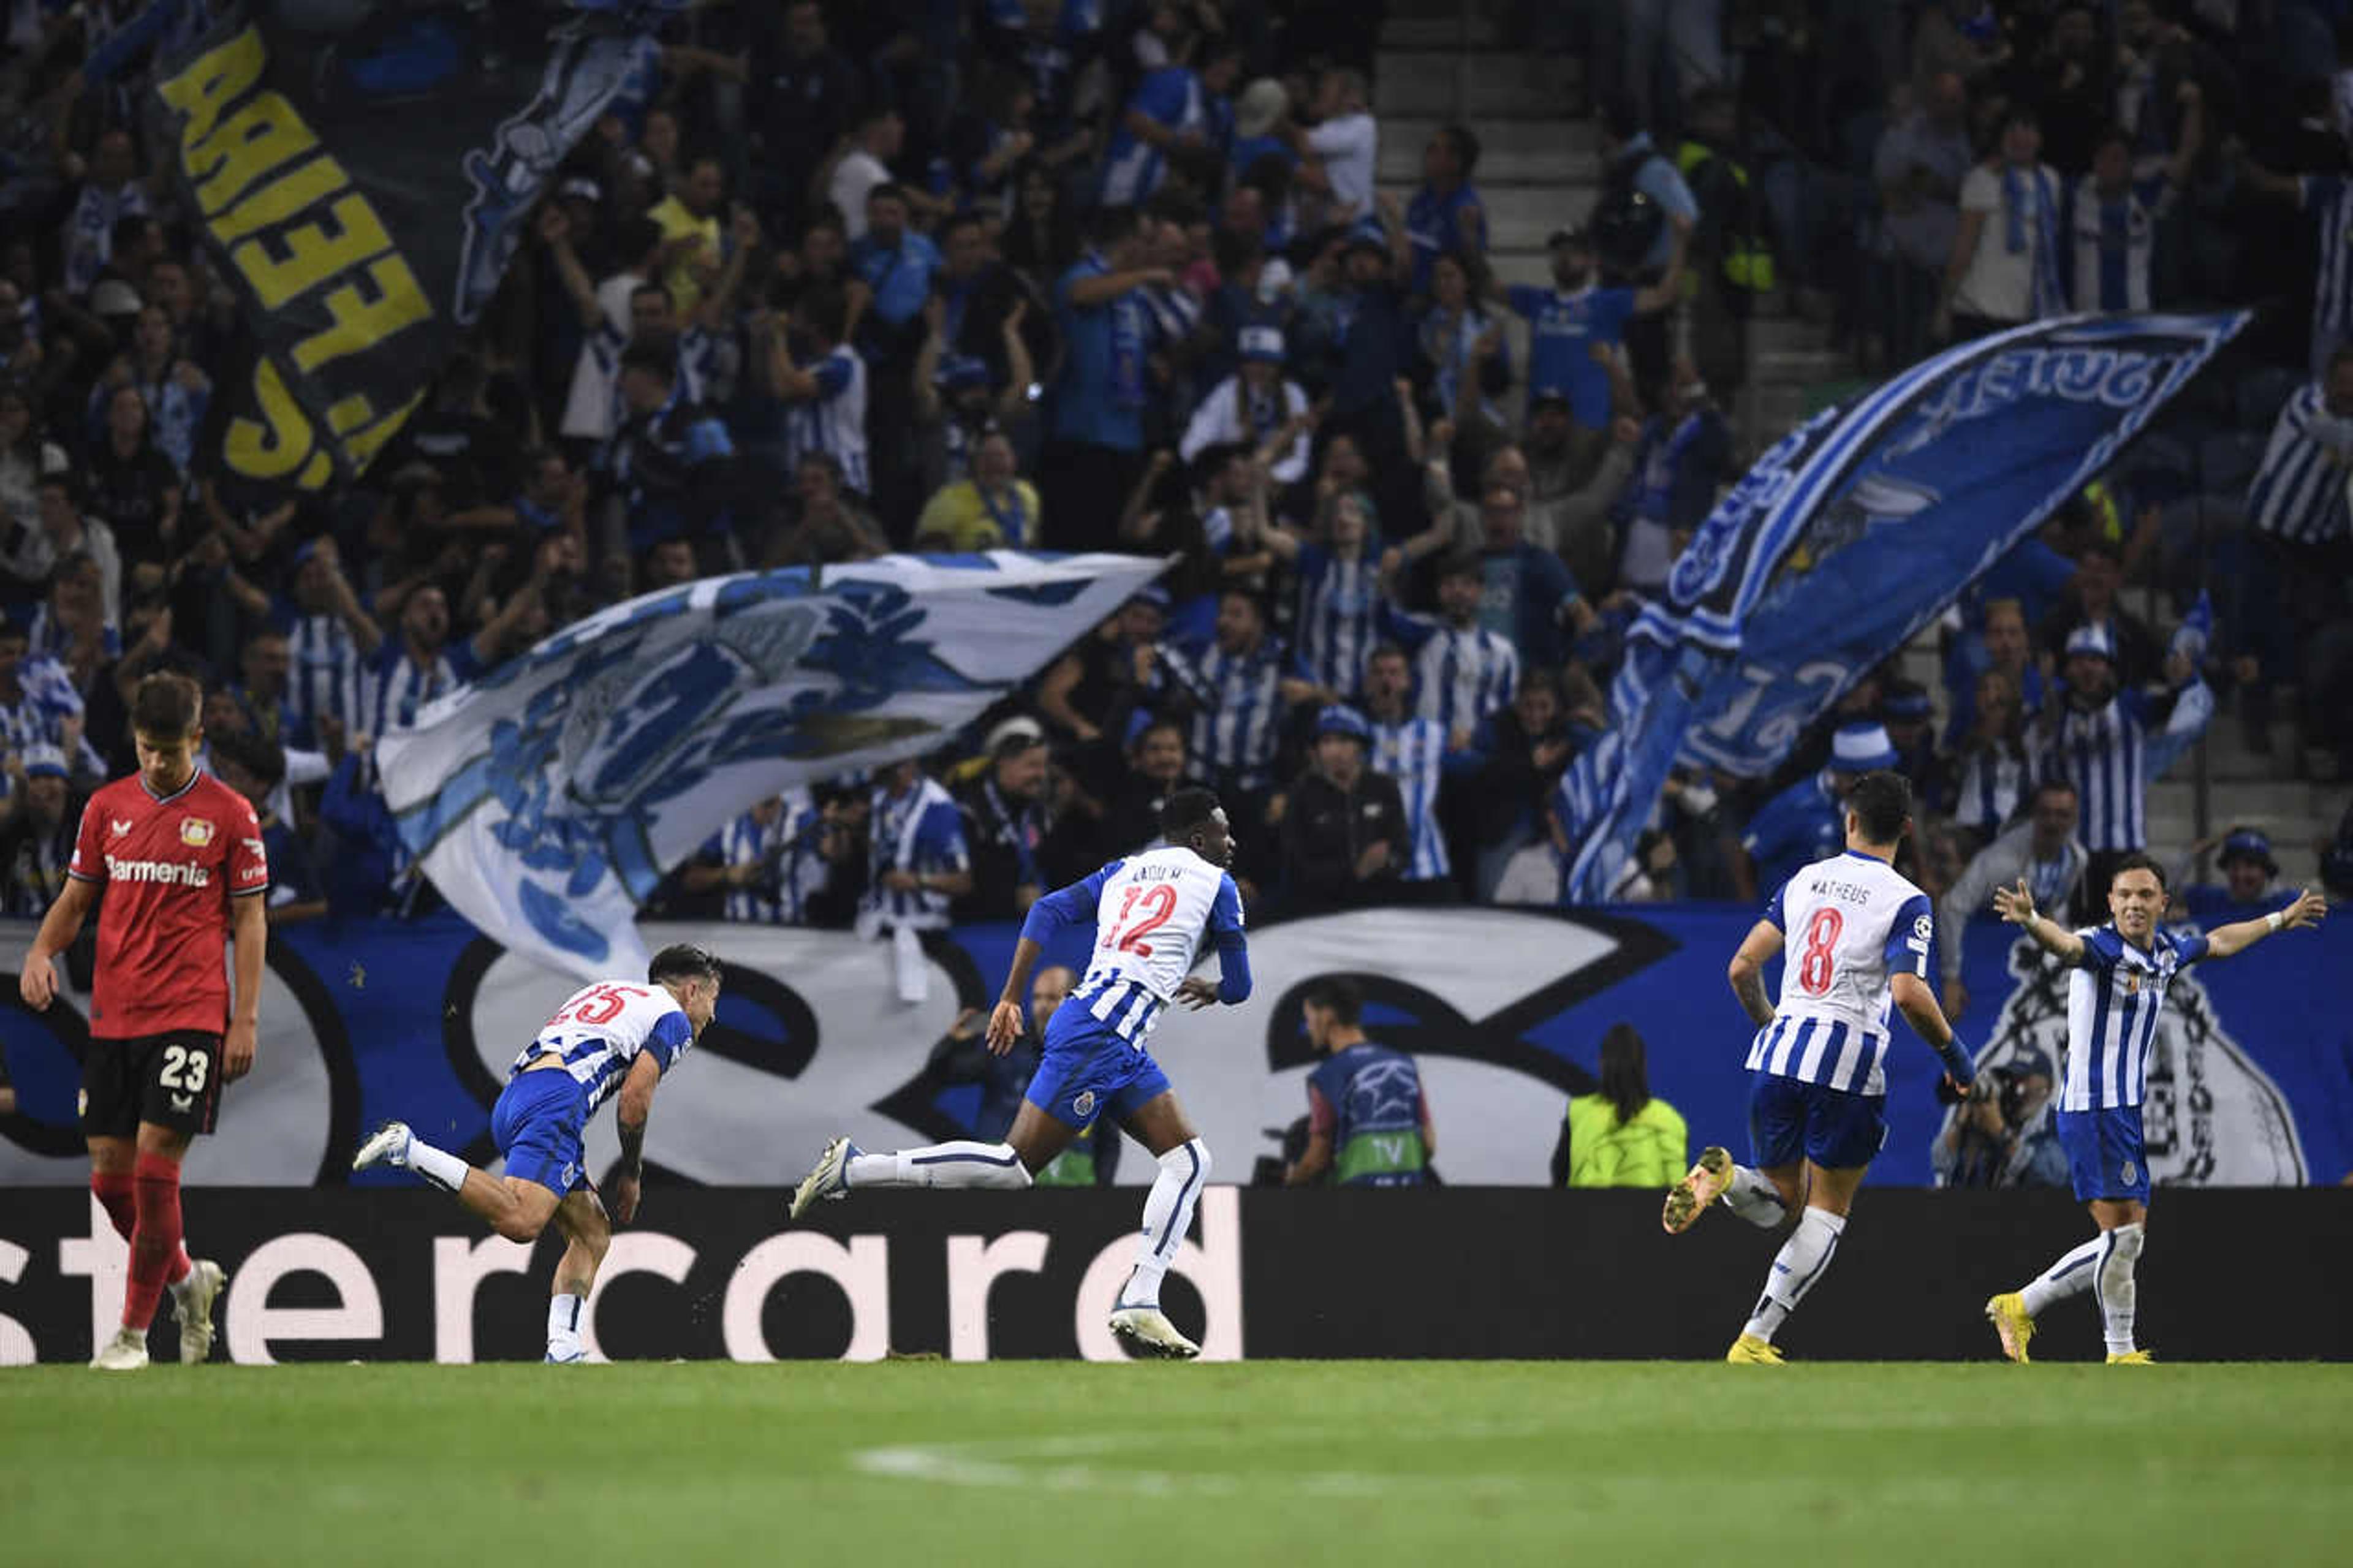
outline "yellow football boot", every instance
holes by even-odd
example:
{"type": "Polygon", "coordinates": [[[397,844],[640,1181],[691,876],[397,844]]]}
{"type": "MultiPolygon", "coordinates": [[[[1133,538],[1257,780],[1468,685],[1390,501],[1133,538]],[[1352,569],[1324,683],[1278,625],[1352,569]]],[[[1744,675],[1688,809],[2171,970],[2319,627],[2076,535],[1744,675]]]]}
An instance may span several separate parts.
{"type": "Polygon", "coordinates": [[[2028,1347],[2036,1327],[2034,1320],[2025,1308],[2021,1293],[2008,1292],[1995,1295],[1985,1305],[1985,1314],[1998,1334],[2003,1354],[2013,1363],[2025,1363],[2031,1361],[2028,1347]]]}

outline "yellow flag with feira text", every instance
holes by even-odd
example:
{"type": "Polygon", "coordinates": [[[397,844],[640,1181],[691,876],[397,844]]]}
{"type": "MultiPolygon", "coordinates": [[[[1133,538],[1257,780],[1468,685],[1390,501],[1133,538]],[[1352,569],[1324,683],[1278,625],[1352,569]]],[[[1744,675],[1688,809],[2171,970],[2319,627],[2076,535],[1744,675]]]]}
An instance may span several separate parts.
{"type": "Polygon", "coordinates": [[[236,490],[316,492],[357,476],[404,425],[451,349],[489,304],[550,176],[641,66],[651,37],[632,14],[611,5],[374,4],[354,21],[352,5],[308,0],[251,0],[154,73],[153,107],[184,204],[242,306],[248,363],[233,366],[216,396],[207,466],[236,490]]]}

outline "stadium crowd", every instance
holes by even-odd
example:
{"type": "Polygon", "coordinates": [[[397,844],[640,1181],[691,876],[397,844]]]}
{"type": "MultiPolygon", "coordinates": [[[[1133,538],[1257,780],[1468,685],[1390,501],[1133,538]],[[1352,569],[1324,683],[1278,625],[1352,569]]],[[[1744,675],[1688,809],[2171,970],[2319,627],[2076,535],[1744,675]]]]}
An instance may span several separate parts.
{"type": "MultiPolygon", "coordinates": [[[[2333,90],[2343,4],[1747,3],[1527,6],[1514,41],[1585,56],[1604,168],[1594,210],[1560,213],[1549,288],[1499,286],[1489,270],[1475,124],[1432,134],[1409,197],[1377,188],[1376,4],[1015,0],[950,5],[720,0],[667,22],[657,59],[565,165],[483,324],[360,485],[259,513],[229,505],[203,436],[237,310],[142,121],[137,62],[94,81],[80,69],[137,4],[9,6],[0,116],[12,128],[0,196],[0,709],[7,912],[37,916],[59,888],[82,794],[130,765],[123,694],[149,669],[183,668],[204,681],[212,766],[264,809],[279,920],[421,910],[434,898],[389,827],[371,745],[428,700],[559,626],[637,592],[723,571],[1006,545],[1167,552],[1179,563],[944,754],[760,805],[664,888],[667,913],[913,929],[1018,914],[1039,893],[1155,837],[1156,806],[1183,782],[1211,784],[1229,805],[1248,898],[1289,911],[1408,900],[1558,900],[1569,761],[1601,740],[1627,626],[1740,462],[1728,402],[1746,373],[1741,323],[1767,300],[1830,301],[1862,363],[1883,367],[2046,310],[2265,300],[2262,366],[2223,378],[1994,570],[1950,619],[1941,691],[1883,669],[1860,682],[1770,781],[1678,775],[1620,898],[1750,898],[1836,843],[1841,776],[1899,766],[1927,809],[1905,868],[1937,895],[2016,872],[2088,900],[2116,857],[2147,841],[2141,785],[2112,788],[2108,758],[2179,752],[2221,702],[2265,745],[2275,717],[2298,722],[2295,765],[2331,768],[2353,739],[2352,545],[2339,468],[2353,458],[2351,90],[2333,90]],[[2127,609],[2127,585],[2152,585],[2163,626],[2127,609]]],[[[2353,819],[2330,863],[2353,884],[2353,819]]]]}

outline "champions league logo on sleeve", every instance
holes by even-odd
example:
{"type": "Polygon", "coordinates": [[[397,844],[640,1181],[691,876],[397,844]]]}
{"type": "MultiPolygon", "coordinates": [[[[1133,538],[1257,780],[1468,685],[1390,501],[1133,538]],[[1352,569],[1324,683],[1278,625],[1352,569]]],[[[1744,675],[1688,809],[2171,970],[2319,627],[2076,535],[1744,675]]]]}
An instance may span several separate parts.
{"type": "MultiPolygon", "coordinates": [[[[2301,1185],[2308,1179],[2306,1164],[2293,1115],[2278,1086],[2227,1031],[2195,972],[2184,972],[2171,980],[2153,1048],[2142,1109],[2145,1153],[2151,1181],[2159,1185],[2301,1185]]],[[[2040,1049],[2056,1066],[2064,1082],[2069,969],[2045,958],[2032,942],[2021,938],[2010,949],[2008,968],[2017,985],[2005,1002],[1978,1068],[1999,1068],[2023,1048],[2040,1049]]]]}

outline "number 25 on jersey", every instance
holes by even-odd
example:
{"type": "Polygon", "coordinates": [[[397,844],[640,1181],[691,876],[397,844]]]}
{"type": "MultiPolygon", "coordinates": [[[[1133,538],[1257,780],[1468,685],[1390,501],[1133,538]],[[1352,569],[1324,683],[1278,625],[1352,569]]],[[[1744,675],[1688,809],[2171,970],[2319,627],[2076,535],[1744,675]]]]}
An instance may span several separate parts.
{"type": "Polygon", "coordinates": [[[629,996],[644,997],[651,994],[645,988],[607,984],[592,987],[571,1000],[548,1021],[548,1028],[569,1022],[598,1027],[610,1023],[626,1009],[629,996]]]}

